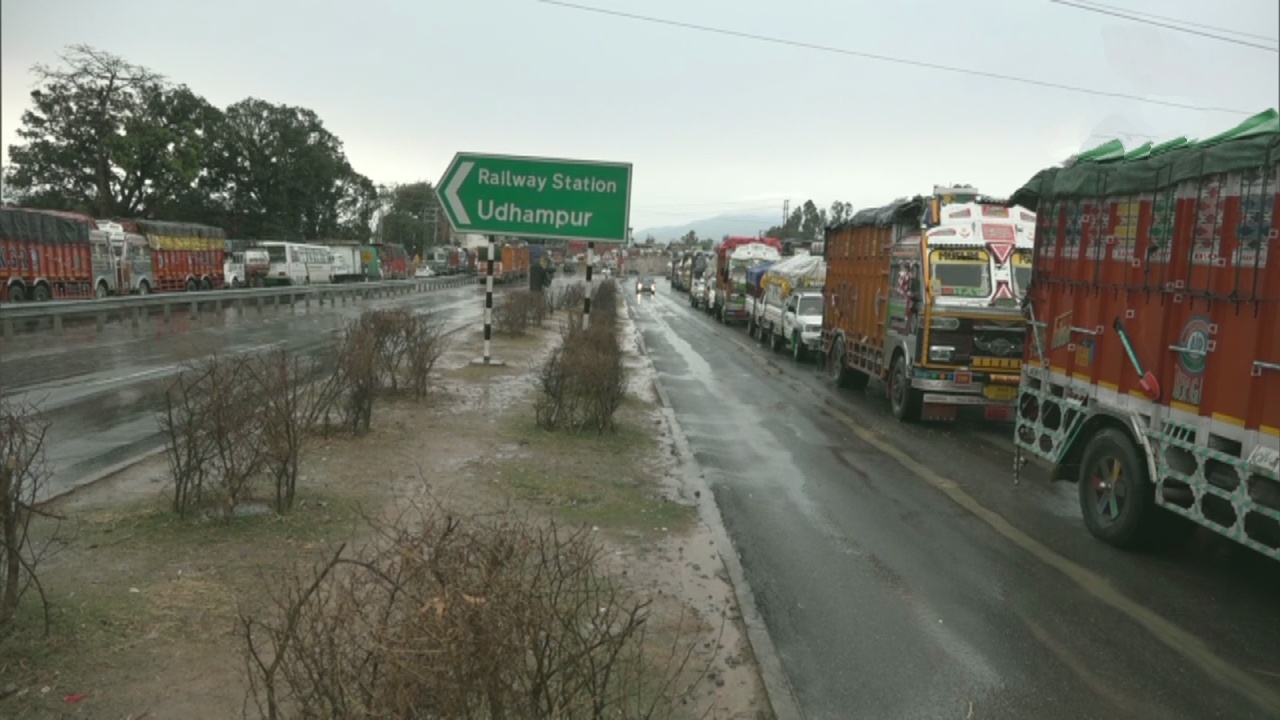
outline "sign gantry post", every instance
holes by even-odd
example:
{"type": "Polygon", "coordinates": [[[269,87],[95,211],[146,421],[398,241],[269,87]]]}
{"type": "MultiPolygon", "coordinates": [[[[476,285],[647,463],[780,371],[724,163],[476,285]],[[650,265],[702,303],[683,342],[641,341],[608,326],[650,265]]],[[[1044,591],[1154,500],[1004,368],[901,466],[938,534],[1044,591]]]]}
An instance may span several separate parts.
{"type": "Polygon", "coordinates": [[[492,306],[493,236],[500,235],[521,238],[539,238],[587,241],[587,293],[583,308],[585,329],[589,321],[593,257],[596,242],[624,244],[628,238],[632,164],[628,163],[467,153],[457,153],[435,188],[441,205],[455,232],[489,235],[489,250],[487,266],[484,357],[476,362],[489,365],[492,306]]]}

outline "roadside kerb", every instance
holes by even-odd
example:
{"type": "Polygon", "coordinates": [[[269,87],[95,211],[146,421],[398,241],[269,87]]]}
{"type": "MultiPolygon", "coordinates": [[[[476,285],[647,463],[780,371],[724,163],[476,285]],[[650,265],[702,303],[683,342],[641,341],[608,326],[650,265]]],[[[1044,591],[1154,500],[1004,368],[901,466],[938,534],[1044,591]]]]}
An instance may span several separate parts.
{"type": "Polygon", "coordinates": [[[67,319],[93,319],[96,331],[102,331],[112,316],[136,328],[155,310],[159,310],[164,322],[170,322],[175,309],[186,310],[190,318],[197,319],[202,312],[218,313],[232,306],[242,310],[251,304],[259,314],[267,303],[277,310],[283,305],[291,308],[300,303],[309,308],[313,300],[321,306],[353,303],[374,298],[461,287],[469,284],[470,275],[361,283],[169,293],[100,299],[8,304],[0,306],[0,335],[6,338],[17,337],[19,324],[38,323],[39,327],[21,334],[31,334],[49,330],[61,336],[67,319]]]}
{"type": "Polygon", "coordinates": [[[700,515],[714,537],[717,550],[732,584],[748,639],[758,664],[766,695],[777,720],[801,720],[805,717],[801,709],[747,581],[737,551],[729,537],[713,494],[678,422],[668,394],[649,354],[630,302],[626,304],[638,349],[653,376],[653,385],[661,403],[663,415],[671,432],[687,486],[696,488],[700,515]]]}

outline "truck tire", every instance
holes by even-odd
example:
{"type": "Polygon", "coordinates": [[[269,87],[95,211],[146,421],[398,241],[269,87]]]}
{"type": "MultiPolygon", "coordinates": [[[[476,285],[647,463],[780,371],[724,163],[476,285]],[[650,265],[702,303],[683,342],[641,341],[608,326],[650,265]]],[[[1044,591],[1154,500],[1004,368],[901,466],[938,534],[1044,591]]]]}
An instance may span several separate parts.
{"type": "Polygon", "coordinates": [[[151,288],[149,284],[145,279],[139,283],[137,290],[138,295],[145,296],[151,294],[151,288]]]}
{"type": "Polygon", "coordinates": [[[907,364],[904,356],[900,354],[895,357],[892,367],[888,391],[893,415],[901,422],[915,422],[919,420],[922,408],[922,398],[921,393],[910,385],[910,379],[907,373],[907,364]]]}
{"type": "Polygon", "coordinates": [[[785,342],[782,336],[771,329],[769,339],[770,350],[775,353],[780,351],[784,347],[785,342]]]}
{"type": "Polygon", "coordinates": [[[8,286],[6,295],[8,303],[16,304],[24,302],[27,300],[26,291],[22,285],[18,284],[8,286]]]}
{"type": "Polygon", "coordinates": [[[793,342],[793,358],[796,363],[804,363],[806,356],[806,351],[800,335],[798,332],[793,334],[792,344],[793,342]]]}
{"type": "Polygon", "coordinates": [[[187,280],[186,287],[186,292],[194,292],[198,290],[198,285],[197,281],[193,278],[187,280]]]}
{"type": "Polygon", "coordinates": [[[1142,461],[1138,449],[1125,432],[1113,427],[1102,430],[1089,439],[1083,454],[1077,483],[1079,500],[1085,525],[1094,537],[1115,547],[1125,549],[1149,547],[1162,525],[1173,530],[1174,523],[1162,523],[1159,510],[1154,501],[1154,488],[1148,477],[1146,463],[1142,461]]]}
{"type": "Polygon", "coordinates": [[[42,284],[37,286],[32,290],[31,297],[34,302],[46,302],[52,300],[52,295],[48,286],[42,284]]]}
{"type": "Polygon", "coordinates": [[[863,391],[869,382],[869,376],[865,373],[847,367],[847,355],[843,339],[837,339],[834,343],[828,358],[828,369],[838,388],[849,389],[856,391],[863,391]]]}
{"type": "Polygon", "coordinates": [[[95,287],[95,298],[100,299],[106,298],[110,294],[106,281],[101,281],[95,287]]]}
{"type": "Polygon", "coordinates": [[[749,314],[747,322],[747,332],[749,336],[754,337],[756,332],[756,325],[754,316],[750,315],[749,314]]]}

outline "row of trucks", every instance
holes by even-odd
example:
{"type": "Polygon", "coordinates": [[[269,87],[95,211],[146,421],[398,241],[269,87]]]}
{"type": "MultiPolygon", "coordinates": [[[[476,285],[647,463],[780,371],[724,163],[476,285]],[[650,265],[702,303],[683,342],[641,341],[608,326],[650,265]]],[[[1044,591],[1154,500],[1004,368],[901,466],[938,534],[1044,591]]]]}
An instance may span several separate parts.
{"type": "MultiPolygon", "coordinates": [[[[895,417],[904,422],[956,419],[971,412],[1012,425],[1017,473],[1030,455],[1048,463],[1052,480],[1074,482],[1085,526],[1094,537],[1119,548],[1147,548],[1184,542],[1200,527],[1280,561],[1280,115],[1271,109],[1216,137],[1196,142],[1183,139],[1127,150],[1116,140],[1037,174],[1008,199],[987,198],[969,186],[938,186],[930,193],[867,209],[826,230],[820,257],[799,255],[753,265],[746,273],[748,328],[776,349],[789,347],[801,358],[815,350],[837,386],[860,390],[879,380],[895,417]],[[816,347],[805,333],[820,325],[816,347]]],[[[704,291],[704,299],[737,291],[704,291]]]]}
{"type": "Polygon", "coordinates": [[[437,275],[455,275],[475,272],[476,262],[475,255],[468,252],[464,247],[436,247],[427,252],[426,264],[437,275]]]}
{"type": "Polygon", "coordinates": [[[0,210],[0,302],[12,303],[187,291],[196,291],[316,282],[337,282],[409,278],[413,267],[403,247],[396,245],[313,244],[228,239],[220,228],[200,224],[151,220],[99,220],[78,213],[3,206],[0,210]]]}
{"type": "MultiPolygon", "coordinates": [[[[528,278],[531,264],[531,250],[528,244],[503,244],[497,246],[492,270],[495,283],[506,283],[528,278]]],[[[477,281],[482,284],[486,282],[488,270],[486,261],[478,251],[476,257],[477,281]]]]}

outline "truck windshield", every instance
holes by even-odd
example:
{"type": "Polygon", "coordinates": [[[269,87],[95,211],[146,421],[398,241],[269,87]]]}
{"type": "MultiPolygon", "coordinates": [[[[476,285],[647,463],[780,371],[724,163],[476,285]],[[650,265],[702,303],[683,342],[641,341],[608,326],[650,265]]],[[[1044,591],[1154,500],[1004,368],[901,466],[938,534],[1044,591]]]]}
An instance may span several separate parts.
{"type": "Polygon", "coordinates": [[[987,297],[991,292],[989,256],[985,250],[969,249],[959,250],[945,249],[932,251],[931,260],[931,280],[938,294],[945,297],[987,297]]]}
{"type": "Polygon", "coordinates": [[[818,296],[807,296],[799,299],[797,305],[797,315],[805,316],[820,315],[823,307],[822,298],[818,296]]]}
{"type": "Polygon", "coordinates": [[[1019,250],[1015,252],[1013,259],[1013,268],[1015,291],[1019,297],[1025,296],[1031,282],[1032,272],[1032,253],[1028,250],[1019,250]]]}

